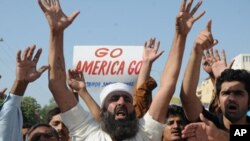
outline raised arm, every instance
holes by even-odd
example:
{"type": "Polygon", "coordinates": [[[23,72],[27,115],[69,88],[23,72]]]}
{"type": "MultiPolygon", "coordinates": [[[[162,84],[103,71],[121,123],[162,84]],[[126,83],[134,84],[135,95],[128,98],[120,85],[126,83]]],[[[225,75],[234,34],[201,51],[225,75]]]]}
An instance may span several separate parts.
{"type": "Polygon", "coordinates": [[[180,70],[185,46],[186,40],[188,34],[191,29],[194,22],[204,15],[204,11],[197,16],[193,17],[193,16],[203,1],[199,1],[194,8],[190,11],[192,4],[193,0],[190,0],[188,4],[186,4],[186,0],[183,0],[179,13],[176,18],[176,29],[172,46],[170,50],[168,58],[166,62],[165,66],[161,79],[160,87],[159,90],[152,103],[149,112],[150,114],[154,119],[163,123],[165,122],[166,115],[169,103],[174,93],[180,70]]]}
{"type": "Polygon", "coordinates": [[[85,82],[84,77],[82,72],[77,72],[77,70],[69,70],[68,73],[68,84],[73,90],[78,91],[78,93],[83,100],[86,104],[89,109],[90,112],[97,122],[99,122],[101,119],[100,115],[101,111],[100,107],[96,102],[91,96],[88,91],[87,91],[85,82]]]}
{"type": "Polygon", "coordinates": [[[218,41],[213,39],[211,28],[212,21],[210,20],[207,24],[206,29],[200,32],[198,36],[195,41],[194,45],[188,64],[185,71],[181,89],[181,93],[180,96],[183,107],[186,115],[189,121],[196,121],[199,119],[199,115],[202,111],[203,107],[201,102],[197,96],[196,95],[196,89],[198,84],[200,72],[201,63],[203,52],[203,50],[209,49],[211,48],[218,43],[218,41]]]}
{"type": "Polygon", "coordinates": [[[15,95],[22,96],[23,96],[26,89],[29,83],[34,81],[40,77],[42,73],[48,69],[48,66],[42,66],[40,69],[36,70],[36,66],[42,52],[42,48],[38,49],[33,59],[33,54],[35,50],[36,46],[34,45],[31,47],[29,47],[24,50],[22,57],[21,56],[21,51],[19,51],[18,50],[16,62],[17,60],[16,67],[16,78],[10,92],[15,95]]]}
{"type": "Polygon", "coordinates": [[[155,38],[151,38],[146,42],[144,44],[144,48],[143,52],[142,61],[143,61],[142,66],[139,73],[136,85],[137,90],[150,76],[151,69],[154,61],[162,55],[163,51],[159,52],[158,51],[160,44],[158,43],[155,47],[154,45],[156,40],[155,38]]]}
{"type": "Polygon", "coordinates": [[[142,59],[142,66],[139,73],[136,84],[135,91],[133,98],[134,98],[134,102],[133,104],[135,109],[136,115],[137,118],[141,118],[148,110],[151,104],[152,100],[152,93],[153,89],[157,86],[156,82],[150,76],[151,69],[154,61],[162,55],[163,51],[159,52],[158,53],[159,45],[161,44],[156,44],[158,45],[154,46],[155,42],[155,38],[150,38],[146,43],[145,41],[142,59]]]}
{"type": "Polygon", "coordinates": [[[69,17],[65,15],[60,6],[59,0],[38,0],[38,2],[41,8],[44,13],[49,24],[50,30],[50,37],[49,58],[49,66],[50,64],[49,73],[49,88],[53,95],[55,100],[60,108],[62,112],[64,112],[70,109],[76,105],[77,101],[73,94],[68,88],[66,84],[66,77],[65,64],[63,48],[63,39],[64,31],[74,20],[79,13],[80,12],[75,12],[70,16],[69,17]]]}
{"type": "Polygon", "coordinates": [[[17,55],[16,64],[16,78],[10,92],[4,102],[1,108],[0,113],[0,126],[1,124],[0,133],[0,140],[6,141],[21,140],[22,140],[22,131],[21,133],[23,121],[22,117],[21,104],[22,96],[23,96],[28,85],[30,83],[38,79],[44,71],[48,69],[48,66],[44,66],[42,67],[38,70],[36,70],[36,66],[40,56],[42,49],[39,49],[33,59],[33,54],[36,46],[32,46],[25,49],[24,53],[23,54],[21,58],[21,51],[18,51],[17,55]]]}

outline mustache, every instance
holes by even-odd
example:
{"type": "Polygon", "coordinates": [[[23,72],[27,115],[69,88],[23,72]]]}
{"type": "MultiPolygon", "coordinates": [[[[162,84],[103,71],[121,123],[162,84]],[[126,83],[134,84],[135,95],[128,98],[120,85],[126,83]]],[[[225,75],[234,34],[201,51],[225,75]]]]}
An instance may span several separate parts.
{"type": "Polygon", "coordinates": [[[125,114],[128,114],[128,110],[127,110],[126,106],[122,105],[118,105],[115,107],[115,111],[114,109],[115,113],[116,113],[120,111],[123,111],[127,113],[125,114]]]}
{"type": "Polygon", "coordinates": [[[226,108],[235,107],[239,107],[239,106],[236,102],[232,101],[229,101],[226,106],[226,108]]]}

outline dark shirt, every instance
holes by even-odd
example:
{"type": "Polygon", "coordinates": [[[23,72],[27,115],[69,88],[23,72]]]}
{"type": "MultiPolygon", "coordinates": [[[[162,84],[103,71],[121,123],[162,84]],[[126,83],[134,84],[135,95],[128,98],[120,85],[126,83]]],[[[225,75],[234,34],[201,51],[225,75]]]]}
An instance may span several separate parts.
{"type": "MultiPolygon", "coordinates": [[[[226,131],[230,132],[229,131],[225,126],[223,122],[223,116],[222,112],[221,114],[215,114],[211,112],[207,111],[203,106],[203,110],[202,113],[204,116],[206,118],[214,123],[217,127],[217,128],[221,129],[225,131],[226,131]]],[[[248,115],[247,117],[247,121],[250,125],[250,118],[248,115]]]]}

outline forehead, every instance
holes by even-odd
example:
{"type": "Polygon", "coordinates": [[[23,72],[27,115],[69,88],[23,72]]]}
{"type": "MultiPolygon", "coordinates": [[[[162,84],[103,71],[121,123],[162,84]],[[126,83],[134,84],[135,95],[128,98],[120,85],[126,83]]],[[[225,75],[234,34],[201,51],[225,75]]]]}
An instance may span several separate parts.
{"type": "Polygon", "coordinates": [[[109,99],[113,97],[128,97],[132,99],[131,93],[130,95],[128,92],[122,91],[115,91],[113,92],[112,92],[108,95],[106,99],[109,99]]]}
{"type": "Polygon", "coordinates": [[[223,82],[221,86],[221,91],[234,90],[245,90],[245,85],[241,82],[237,81],[233,81],[229,82],[225,81],[227,82],[223,82]]]}
{"type": "Polygon", "coordinates": [[[181,120],[182,120],[182,117],[179,115],[169,115],[169,117],[165,119],[168,121],[181,120]]]}
{"type": "Polygon", "coordinates": [[[52,121],[62,121],[60,114],[56,114],[58,115],[54,115],[51,120],[52,121]]]}

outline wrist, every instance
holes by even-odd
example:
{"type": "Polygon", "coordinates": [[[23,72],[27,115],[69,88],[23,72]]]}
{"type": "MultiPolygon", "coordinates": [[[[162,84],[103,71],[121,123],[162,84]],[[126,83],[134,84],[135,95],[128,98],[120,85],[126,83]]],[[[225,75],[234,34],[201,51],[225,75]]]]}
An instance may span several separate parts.
{"type": "Polygon", "coordinates": [[[29,83],[28,81],[22,80],[16,80],[18,79],[15,80],[10,92],[13,94],[21,96],[23,96],[26,89],[29,83]]]}
{"type": "Polygon", "coordinates": [[[195,43],[193,49],[193,53],[194,51],[197,55],[198,54],[202,56],[203,52],[202,46],[198,45],[200,44],[195,43]]]}
{"type": "Polygon", "coordinates": [[[65,31],[62,30],[50,29],[50,34],[53,36],[59,36],[63,35],[63,32],[65,31]]]}
{"type": "Polygon", "coordinates": [[[88,91],[87,90],[86,87],[83,87],[79,89],[79,93],[83,93],[82,92],[84,93],[88,91]]]}
{"type": "Polygon", "coordinates": [[[148,60],[142,60],[142,66],[144,66],[148,67],[152,66],[152,61],[148,60]]]}
{"type": "Polygon", "coordinates": [[[181,39],[186,39],[188,34],[184,34],[180,32],[177,30],[176,29],[176,33],[175,36],[181,39]]]}

